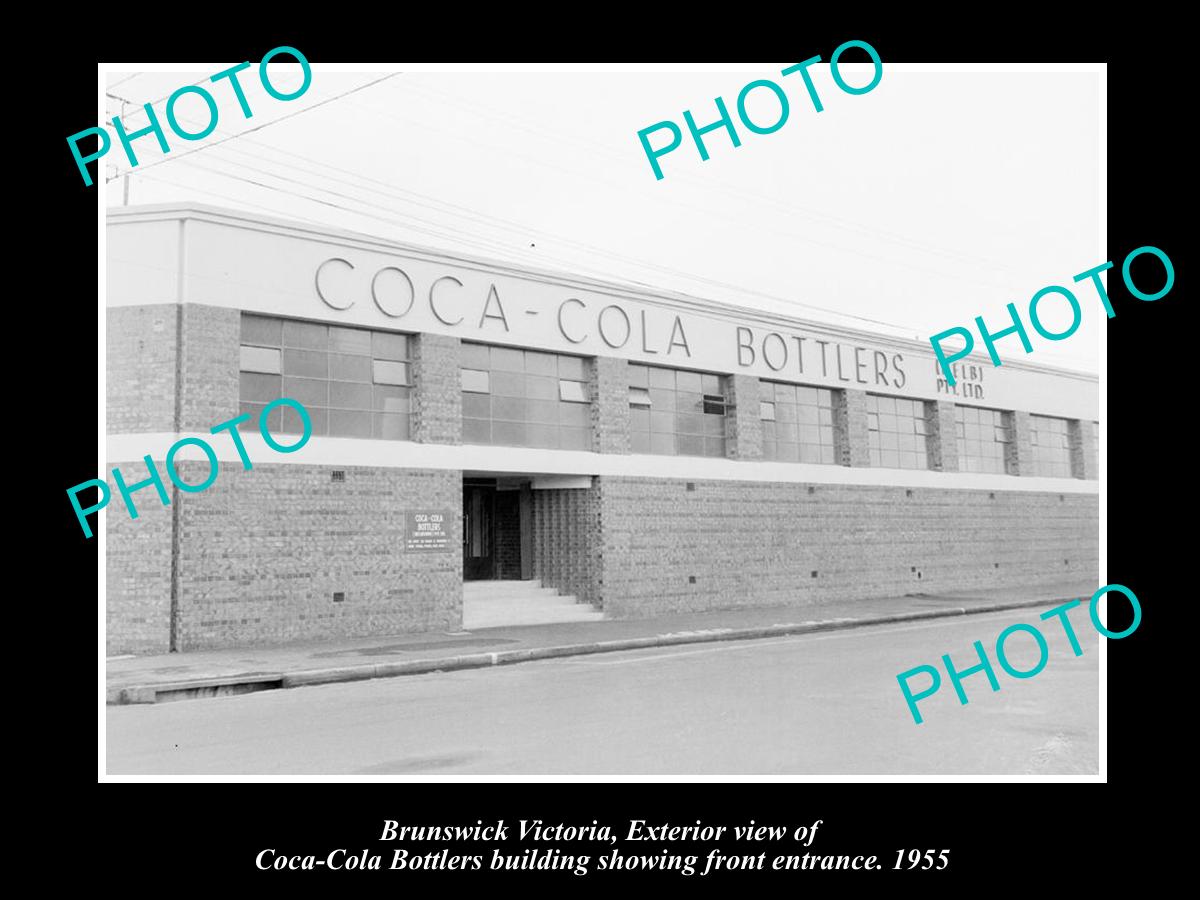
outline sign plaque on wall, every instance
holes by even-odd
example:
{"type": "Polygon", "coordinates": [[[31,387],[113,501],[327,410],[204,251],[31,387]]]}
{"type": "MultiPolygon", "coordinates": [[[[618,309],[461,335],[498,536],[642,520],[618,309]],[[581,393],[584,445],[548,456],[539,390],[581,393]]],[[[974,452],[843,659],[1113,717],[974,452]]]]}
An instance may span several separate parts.
{"type": "Polygon", "coordinates": [[[405,551],[446,551],[451,549],[448,530],[452,514],[447,510],[413,510],[405,513],[405,551]]]}

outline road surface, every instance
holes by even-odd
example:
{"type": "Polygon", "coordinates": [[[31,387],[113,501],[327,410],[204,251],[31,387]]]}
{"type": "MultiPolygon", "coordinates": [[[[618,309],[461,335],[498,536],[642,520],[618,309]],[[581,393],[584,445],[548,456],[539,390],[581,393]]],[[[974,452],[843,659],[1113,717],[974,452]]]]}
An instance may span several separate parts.
{"type": "MultiPolygon", "coordinates": [[[[1039,621],[1031,609],[762,640],[693,645],[567,658],[502,667],[263,692],[242,696],[107,708],[107,771],[111,774],[703,774],[1095,774],[1098,770],[1099,637],[1084,616],[1076,625],[1084,655],[1075,658],[1057,620],[1040,624],[1051,649],[1046,669],[1025,681],[1011,678],[995,663],[995,637],[1011,623],[1039,621]],[[976,663],[971,644],[978,639],[989,650],[1002,690],[992,693],[983,673],[964,679],[969,704],[961,707],[944,670],[941,692],[919,704],[925,722],[916,726],[898,687],[896,675],[949,653],[960,670],[976,663]]],[[[1005,648],[1017,669],[1032,669],[1037,657],[1030,636],[1017,634],[1005,648]]]]}

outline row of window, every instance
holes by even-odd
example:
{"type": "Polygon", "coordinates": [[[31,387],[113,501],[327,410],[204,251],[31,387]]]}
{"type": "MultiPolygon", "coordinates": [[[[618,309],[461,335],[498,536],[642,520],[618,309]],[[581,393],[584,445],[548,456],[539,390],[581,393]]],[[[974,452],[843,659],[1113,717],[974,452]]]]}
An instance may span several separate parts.
{"type": "MultiPolygon", "coordinates": [[[[264,405],[283,396],[296,399],[306,406],[316,435],[410,440],[411,342],[407,335],[243,314],[241,322],[240,412],[250,413],[253,428],[264,405]]],[[[593,450],[591,400],[586,358],[463,342],[461,361],[463,442],[569,450],[593,450]]],[[[726,457],[727,376],[629,363],[629,400],[631,452],[670,455],[726,457]]],[[[759,408],[764,460],[836,464],[835,390],[761,380],[759,408]]],[[[889,468],[926,469],[934,467],[929,439],[935,403],[876,394],[866,394],[869,464],[889,468]]],[[[1013,471],[1011,412],[955,405],[959,471],[1002,474],[1013,471]]],[[[1034,475],[1072,477],[1068,420],[1030,415],[1034,475]]],[[[285,408],[274,411],[270,429],[283,433],[299,433],[301,425],[293,412],[285,408]]],[[[1098,426],[1083,451],[1096,471],[1098,426]]]]}

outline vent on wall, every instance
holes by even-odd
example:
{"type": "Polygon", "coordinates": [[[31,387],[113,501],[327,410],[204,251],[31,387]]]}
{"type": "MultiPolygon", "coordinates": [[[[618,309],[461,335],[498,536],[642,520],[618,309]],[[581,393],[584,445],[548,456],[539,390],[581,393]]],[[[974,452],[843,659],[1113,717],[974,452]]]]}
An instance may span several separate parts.
{"type": "Polygon", "coordinates": [[[692,575],[690,575],[688,579],[690,585],[691,584],[695,584],[696,582],[696,576],[692,575]]]}
{"type": "Polygon", "coordinates": [[[686,482],[686,490],[689,492],[694,492],[696,489],[696,482],[686,482]]]}
{"type": "Polygon", "coordinates": [[[346,474],[345,470],[331,470],[331,482],[338,483],[346,482],[346,474]]]}
{"type": "Polygon", "coordinates": [[[344,602],[345,598],[345,592],[333,592],[333,602],[344,602]]]}

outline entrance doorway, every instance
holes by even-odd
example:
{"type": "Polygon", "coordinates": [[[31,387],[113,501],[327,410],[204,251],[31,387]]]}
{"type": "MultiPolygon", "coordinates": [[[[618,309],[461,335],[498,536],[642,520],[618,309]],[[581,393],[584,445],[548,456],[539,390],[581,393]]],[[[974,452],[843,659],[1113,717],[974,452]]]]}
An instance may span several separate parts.
{"type": "Polygon", "coordinates": [[[502,479],[484,479],[464,478],[463,494],[463,581],[496,580],[526,580],[532,578],[532,501],[529,483],[502,479]]]}

